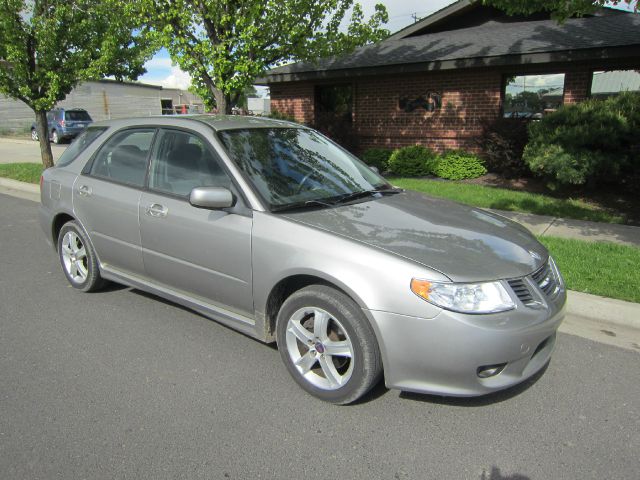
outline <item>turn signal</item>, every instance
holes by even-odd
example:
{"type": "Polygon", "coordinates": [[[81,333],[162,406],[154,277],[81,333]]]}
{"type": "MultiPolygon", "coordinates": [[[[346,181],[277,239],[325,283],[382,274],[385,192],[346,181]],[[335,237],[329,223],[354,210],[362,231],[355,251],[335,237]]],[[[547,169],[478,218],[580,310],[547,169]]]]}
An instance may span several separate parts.
{"type": "Polygon", "coordinates": [[[432,285],[432,283],[428,281],[424,280],[417,279],[413,278],[411,282],[411,288],[412,292],[428,301],[432,285]]]}

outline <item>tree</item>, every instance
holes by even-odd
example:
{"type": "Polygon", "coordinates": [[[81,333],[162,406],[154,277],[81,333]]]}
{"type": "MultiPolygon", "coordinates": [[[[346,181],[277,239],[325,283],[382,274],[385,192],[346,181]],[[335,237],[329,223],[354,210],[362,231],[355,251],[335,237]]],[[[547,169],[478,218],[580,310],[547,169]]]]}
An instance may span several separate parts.
{"type": "Polygon", "coordinates": [[[193,88],[203,99],[209,108],[216,106],[221,113],[229,113],[244,89],[271,66],[295,60],[313,61],[319,58],[346,52],[366,43],[384,38],[389,33],[380,26],[388,20],[384,5],[376,5],[374,15],[365,21],[361,6],[352,0],[140,0],[140,18],[148,27],[149,34],[154,36],[166,47],[174,61],[193,77],[193,88]],[[345,26],[343,20],[351,8],[351,18],[345,26]]]}
{"type": "Polygon", "coordinates": [[[559,21],[562,21],[573,16],[580,16],[593,13],[597,8],[608,5],[631,4],[637,12],[638,0],[632,0],[625,1],[615,0],[566,0],[562,1],[554,0],[482,0],[483,4],[496,7],[508,13],[509,15],[528,14],[545,11],[550,12],[553,18],[559,21]]]}
{"type": "Polygon", "coordinates": [[[151,55],[150,43],[141,36],[134,33],[130,6],[118,0],[0,0],[0,93],[23,102],[31,108],[35,114],[43,165],[47,168],[53,166],[53,160],[47,127],[46,112],[65,97],[80,81],[101,78],[111,75],[120,80],[127,78],[134,79],[144,72],[143,64],[151,55]]]}

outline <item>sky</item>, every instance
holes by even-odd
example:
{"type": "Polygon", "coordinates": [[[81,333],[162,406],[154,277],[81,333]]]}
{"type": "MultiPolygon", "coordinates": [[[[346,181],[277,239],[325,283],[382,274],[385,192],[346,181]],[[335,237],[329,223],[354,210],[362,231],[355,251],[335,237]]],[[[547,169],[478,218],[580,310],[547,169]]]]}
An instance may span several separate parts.
{"type": "MultiPolygon", "coordinates": [[[[454,2],[453,0],[357,0],[362,6],[366,18],[374,12],[375,3],[385,3],[389,17],[389,21],[385,28],[394,32],[414,23],[414,14],[419,19],[429,15],[454,2]]],[[[173,65],[167,51],[162,49],[150,60],[145,65],[147,73],[139,78],[139,82],[161,85],[165,87],[187,89],[190,84],[190,77],[178,67],[173,65]]],[[[259,87],[258,92],[261,96],[266,94],[266,88],[259,87]]],[[[632,9],[629,5],[622,3],[617,8],[632,9]]],[[[537,87],[543,88],[544,84],[537,87]]]]}

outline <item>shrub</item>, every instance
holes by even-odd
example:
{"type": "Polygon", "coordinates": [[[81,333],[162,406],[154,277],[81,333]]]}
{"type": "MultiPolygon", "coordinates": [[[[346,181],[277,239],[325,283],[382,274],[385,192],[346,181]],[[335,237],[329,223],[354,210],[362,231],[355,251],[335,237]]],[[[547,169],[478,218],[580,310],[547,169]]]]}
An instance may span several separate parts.
{"type": "Polygon", "coordinates": [[[530,141],[524,152],[524,159],[534,173],[545,177],[553,183],[564,184],[593,185],[622,182],[636,176],[640,167],[640,159],[638,133],[640,129],[640,93],[625,93],[605,100],[588,100],[579,104],[565,106],[530,126],[530,141]]]}
{"type": "Polygon", "coordinates": [[[381,172],[388,170],[389,159],[393,151],[387,149],[379,148],[371,148],[366,150],[365,150],[361,157],[362,161],[368,165],[375,167],[381,172]]]}
{"type": "Polygon", "coordinates": [[[438,162],[438,155],[430,149],[417,145],[415,146],[404,147],[394,151],[389,159],[388,166],[393,173],[400,176],[417,177],[433,174],[435,168],[438,162]]]}
{"type": "Polygon", "coordinates": [[[280,112],[276,110],[272,110],[267,116],[267,117],[279,120],[289,121],[292,122],[299,123],[294,116],[284,113],[280,112]]]}
{"type": "Polygon", "coordinates": [[[478,156],[470,153],[458,150],[446,152],[441,158],[434,170],[435,175],[441,178],[453,180],[476,178],[487,173],[484,163],[478,156]]]}
{"type": "Polygon", "coordinates": [[[488,171],[497,173],[507,178],[514,178],[531,175],[531,170],[523,159],[524,150],[528,140],[528,126],[531,120],[510,118],[500,118],[485,127],[481,138],[480,145],[483,151],[486,167],[488,171]]]}

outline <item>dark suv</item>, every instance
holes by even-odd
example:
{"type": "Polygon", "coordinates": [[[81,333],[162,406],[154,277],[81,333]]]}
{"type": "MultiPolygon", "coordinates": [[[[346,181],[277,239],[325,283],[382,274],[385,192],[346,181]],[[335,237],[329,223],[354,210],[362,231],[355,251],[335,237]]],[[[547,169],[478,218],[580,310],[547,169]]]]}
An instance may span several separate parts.
{"type": "MultiPolygon", "coordinates": [[[[47,127],[51,141],[57,144],[66,139],[72,139],[84,130],[89,124],[94,123],[87,111],[83,109],[71,109],[57,108],[47,113],[47,127]]],[[[31,128],[31,136],[33,140],[38,140],[38,135],[35,122],[31,128]]]]}

